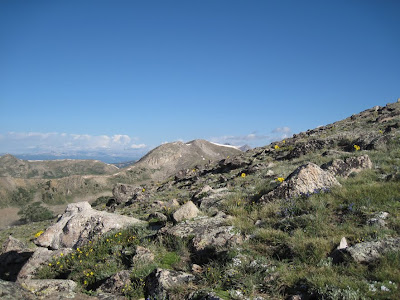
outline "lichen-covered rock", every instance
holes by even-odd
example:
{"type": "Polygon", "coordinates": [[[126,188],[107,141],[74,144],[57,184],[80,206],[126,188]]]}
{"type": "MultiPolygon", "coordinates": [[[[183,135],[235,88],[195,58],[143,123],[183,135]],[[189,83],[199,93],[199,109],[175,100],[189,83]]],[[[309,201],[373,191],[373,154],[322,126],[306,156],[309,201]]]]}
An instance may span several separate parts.
{"type": "Polygon", "coordinates": [[[73,250],[69,248],[60,249],[53,251],[46,248],[38,247],[33,254],[20,270],[17,279],[19,280],[32,279],[34,276],[37,269],[41,266],[50,262],[54,258],[69,254],[73,250]]]}
{"type": "Polygon", "coordinates": [[[195,276],[187,273],[170,270],[167,270],[158,268],[151,273],[146,279],[146,297],[149,297],[151,299],[169,299],[168,292],[170,290],[181,285],[186,285],[190,282],[195,280],[195,276]]]}
{"type": "Polygon", "coordinates": [[[392,251],[400,251],[400,237],[395,238],[389,238],[378,241],[371,242],[367,242],[359,243],[353,246],[346,248],[345,251],[351,256],[354,261],[361,263],[371,263],[378,259],[385,253],[392,251]]]}
{"type": "Polygon", "coordinates": [[[146,248],[141,246],[137,246],[136,248],[136,252],[133,258],[132,259],[132,263],[134,264],[138,264],[142,263],[145,264],[154,261],[154,255],[150,250],[146,248]]]}
{"type": "Polygon", "coordinates": [[[32,293],[26,290],[19,284],[14,282],[6,281],[0,279],[0,298],[3,300],[33,300],[38,298],[32,293]]]}
{"type": "Polygon", "coordinates": [[[126,270],[125,270],[118,272],[106,280],[99,288],[101,291],[114,294],[124,294],[123,290],[127,288],[131,283],[130,275],[130,271],[126,270]]]}
{"type": "Polygon", "coordinates": [[[20,283],[23,288],[32,292],[36,297],[36,299],[59,299],[74,298],[76,294],[75,295],[75,291],[78,284],[71,280],[54,279],[50,279],[36,280],[31,279],[29,280],[21,281],[20,283]]]}
{"type": "Polygon", "coordinates": [[[189,201],[183,205],[173,214],[173,218],[175,222],[179,222],[187,219],[191,219],[196,217],[199,213],[200,211],[192,201],[189,201]]]}
{"type": "Polygon", "coordinates": [[[68,205],[64,214],[59,219],[57,223],[51,226],[40,236],[35,240],[35,244],[42,247],[47,247],[52,249],[69,248],[76,248],[85,244],[89,241],[109,231],[119,229],[127,226],[144,224],[145,222],[134,218],[92,209],[88,202],[72,203],[68,205]]]}
{"type": "Polygon", "coordinates": [[[295,198],[300,196],[303,194],[310,194],[316,191],[328,189],[335,186],[339,186],[340,184],[333,175],[323,170],[318,166],[312,163],[308,163],[299,167],[286,178],[280,185],[270,192],[262,196],[259,201],[263,202],[270,201],[274,199],[282,199],[295,198]]]}
{"type": "Polygon", "coordinates": [[[337,176],[348,177],[352,173],[357,173],[365,169],[372,169],[372,163],[368,155],[362,155],[362,156],[346,158],[345,160],[336,159],[326,164],[322,165],[322,169],[323,169],[331,173],[332,175],[337,176]]]}
{"type": "Polygon", "coordinates": [[[140,193],[142,193],[142,188],[139,186],[123,184],[116,184],[113,189],[112,192],[117,204],[124,203],[135,198],[137,198],[140,193]]]}
{"type": "Polygon", "coordinates": [[[224,213],[220,213],[214,217],[203,217],[188,221],[182,222],[170,228],[163,228],[160,232],[180,238],[192,237],[191,242],[193,250],[199,254],[206,252],[211,252],[216,253],[223,251],[232,246],[242,242],[242,237],[234,230],[233,226],[227,225],[228,218],[224,213]]]}
{"type": "Polygon", "coordinates": [[[390,213],[384,212],[379,212],[375,214],[371,217],[371,218],[367,220],[366,224],[372,226],[382,227],[382,228],[386,227],[386,222],[384,221],[388,218],[389,214],[390,213]]]}

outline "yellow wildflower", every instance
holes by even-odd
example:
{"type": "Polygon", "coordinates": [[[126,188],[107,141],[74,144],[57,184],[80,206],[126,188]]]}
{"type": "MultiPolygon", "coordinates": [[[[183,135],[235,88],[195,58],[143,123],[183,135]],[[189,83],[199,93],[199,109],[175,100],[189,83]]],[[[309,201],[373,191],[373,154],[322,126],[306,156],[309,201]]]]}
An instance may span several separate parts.
{"type": "Polygon", "coordinates": [[[40,231],[35,234],[35,238],[37,238],[45,232],[42,230],[40,231]]]}
{"type": "Polygon", "coordinates": [[[144,189],[143,187],[142,192],[145,192],[145,188],[144,189]]]}
{"type": "Polygon", "coordinates": [[[274,146],[275,150],[277,150],[281,148],[277,145],[274,146]]]}
{"type": "Polygon", "coordinates": [[[95,274],[91,271],[90,274],[92,276],[95,274]]]}
{"type": "Polygon", "coordinates": [[[279,178],[275,179],[281,183],[285,180],[284,179],[283,177],[277,177],[279,178]]]}
{"type": "Polygon", "coordinates": [[[88,281],[86,280],[84,280],[84,285],[87,285],[88,283],[88,281]]]}
{"type": "Polygon", "coordinates": [[[50,264],[49,262],[48,266],[52,266],[51,262],[50,264]]]}
{"type": "Polygon", "coordinates": [[[61,258],[64,254],[62,253],[60,253],[61,258]]]}
{"type": "Polygon", "coordinates": [[[241,177],[243,178],[247,176],[246,175],[245,173],[241,173],[241,177]]]}
{"type": "Polygon", "coordinates": [[[59,265],[60,263],[58,260],[56,264],[59,265]]]}
{"type": "Polygon", "coordinates": [[[356,145],[354,145],[355,150],[358,151],[360,150],[360,146],[356,145]]]}

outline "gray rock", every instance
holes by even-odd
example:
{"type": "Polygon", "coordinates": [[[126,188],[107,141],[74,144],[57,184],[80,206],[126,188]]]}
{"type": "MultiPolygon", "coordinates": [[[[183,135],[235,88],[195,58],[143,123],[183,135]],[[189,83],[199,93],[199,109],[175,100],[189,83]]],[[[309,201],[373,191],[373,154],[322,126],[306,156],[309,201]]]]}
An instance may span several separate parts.
{"type": "Polygon", "coordinates": [[[139,186],[123,184],[116,184],[113,189],[112,191],[113,195],[116,200],[117,204],[124,203],[130,200],[136,196],[137,198],[137,194],[142,192],[142,188],[139,186]]]}
{"type": "Polygon", "coordinates": [[[38,298],[32,293],[24,289],[20,284],[12,282],[6,281],[0,279],[0,298],[3,300],[33,300],[38,298]]]}
{"type": "Polygon", "coordinates": [[[51,279],[47,279],[45,280],[29,280],[21,281],[20,283],[23,288],[30,291],[38,298],[35,299],[49,299],[50,296],[52,300],[53,299],[57,299],[74,298],[76,294],[75,295],[75,291],[78,284],[71,280],[51,279]]]}
{"type": "Polygon", "coordinates": [[[400,251],[400,237],[395,238],[388,238],[383,240],[371,242],[367,242],[359,243],[353,246],[346,248],[345,251],[351,256],[353,260],[359,263],[371,263],[378,259],[385,253],[392,251],[400,251]]]}
{"type": "Polygon", "coordinates": [[[130,285],[131,283],[130,275],[130,271],[126,270],[124,270],[115,274],[106,280],[99,288],[101,291],[114,294],[123,294],[123,289],[130,285]]]}
{"type": "Polygon", "coordinates": [[[209,191],[208,195],[202,198],[197,202],[200,203],[200,208],[203,210],[208,210],[211,208],[218,208],[222,204],[225,199],[230,193],[226,187],[223,188],[215,189],[209,191]]]}
{"type": "Polygon", "coordinates": [[[195,280],[195,276],[187,273],[168,270],[158,268],[151,273],[146,279],[146,297],[150,297],[152,299],[159,299],[157,300],[165,299],[169,299],[169,295],[168,291],[173,288],[183,285],[186,285],[190,282],[195,280]]]}
{"type": "Polygon", "coordinates": [[[218,213],[215,217],[204,217],[193,220],[182,222],[170,228],[163,228],[160,232],[165,234],[174,236],[180,238],[192,237],[191,242],[193,250],[199,254],[208,252],[217,253],[225,250],[231,246],[242,242],[242,237],[236,232],[234,230],[233,226],[227,226],[228,217],[222,213],[218,213]]]}
{"type": "Polygon", "coordinates": [[[133,264],[144,263],[148,263],[154,261],[154,255],[150,250],[146,248],[141,246],[137,246],[136,248],[136,252],[133,258],[132,259],[133,264]]]}
{"type": "Polygon", "coordinates": [[[272,191],[262,196],[260,200],[261,202],[265,202],[280,198],[282,199],[295,198],[300,196],[303,194],[310,194],[320,190],[328,189],[335,186],[340,186],[340,183],[329,173],[323,170],[318,166],[312,163],[308,163],[299,167],[293,172],[288,176],[288,178],[272,191]]]}
{"type": "Polygon", "coordinates": [[[19,252],[24,250],[27,249],[27,246],[22,242],[15,238],[10,235],[4,243],[3,242],[2,249],[2,254],[8,252],[12,251],[16,251],[19,252]]]}
{"type": "Polygon", "coordinates": [[[189,201],[183,205],[173,214],[173,218],[175,222],[179,222],[187,219],[191,219],[197,217],[200,211],[192,201],[189,201]]]}
{"type": "Polygon", "coordinates": [[[375,214],[374,213],[373,217],[367,220],[366,224],[370,226],[377,226],[383,228],[387,225],[385,221],[389,215],[389,213],[385,212],[380,212],[375,214]]]}
{"type": "Polygon", "coordinates": [[[33,278],[35,274],[37,269],[41,266],[50,262],[53,258],[57,257],[61,257],[61,255],[66,255],[70,253],[73,249],[61,249],[54,251],[50,250],[46,248],[38,247],[33,254],[20,270],[17,277],[18,281],[29,279],[33,278]]]}
{"type": "Polygon", "coordinates": [[[59,219],[57,223],[51,226],[40,236],[35,240],[35,244],[42,247],[47,247],[52,249],[69,248],[76,248],[85,244],[90,240],[94,239],[98,236],[112,230],[120,229],[127,226],[145,224],[146,222],[130,217],[99,211],[92,209],[88,202],[72,203],[68,205],[64,214],[59,219]]]}
{"type": "Polygon", "coordinates": [[[148,217],[147,220],[149,221],[153,219],[156,219],[161,222],[166,222],[168,220],[167,216],[159,212],[153,212],[155,213],[151,213],[148,217]]]}
{"type": "Polygon", "coordinates": [[[321,166],[321,168],[331,173],[332,175],[337,176],[348,177],[352,173],[357,173],[365,169],[372,169],[372,163],[368,155],[362,155],[362,156],[346,158],[344,161],[339,159],[334,160],[328,163],[321,166]]]}

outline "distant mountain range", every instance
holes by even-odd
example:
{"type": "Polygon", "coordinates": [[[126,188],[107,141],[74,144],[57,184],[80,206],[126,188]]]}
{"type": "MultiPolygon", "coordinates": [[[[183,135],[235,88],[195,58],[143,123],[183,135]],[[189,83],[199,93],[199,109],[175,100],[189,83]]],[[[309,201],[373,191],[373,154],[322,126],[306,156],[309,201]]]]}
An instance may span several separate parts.
{"type": "MultiPolygon", "coordinates": [[[[139,160],[143,155],[132,155],[112,154],[101,152],[78,152],[76,153],[37,153],[15,154],[14,156],[20,159],[27,160],[51,160],[66,159],[89,160],[98,160],[107,163],[112,164],[128,162],[135,161],[139,160]]],[[[2,153],[0,155],[4,155],[8,153],[2,153]]]]}

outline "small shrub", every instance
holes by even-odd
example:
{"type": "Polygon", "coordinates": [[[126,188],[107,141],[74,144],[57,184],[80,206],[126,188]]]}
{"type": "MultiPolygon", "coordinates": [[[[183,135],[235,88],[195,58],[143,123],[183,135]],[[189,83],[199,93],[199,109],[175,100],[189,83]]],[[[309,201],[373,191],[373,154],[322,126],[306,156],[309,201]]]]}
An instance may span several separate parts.
{"type": "Polygon", "coordinates": [[[40,202],[35,202],[22,208],[18,213],[18,215],[20,215],[22,220],[26,222],[34,222],[48,220],[54,218],[53,212],[51,211],[47,208],[42,206],[40,202]]]}

